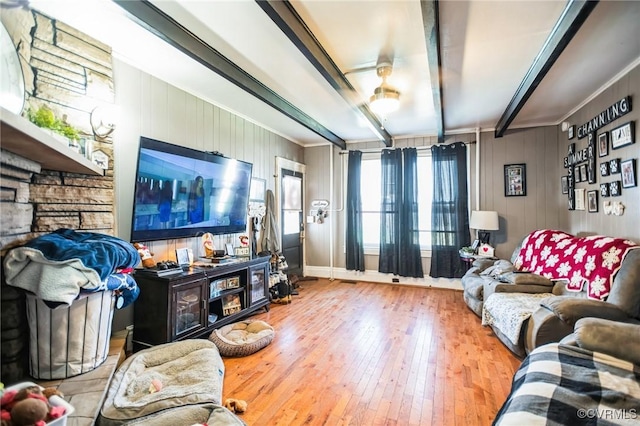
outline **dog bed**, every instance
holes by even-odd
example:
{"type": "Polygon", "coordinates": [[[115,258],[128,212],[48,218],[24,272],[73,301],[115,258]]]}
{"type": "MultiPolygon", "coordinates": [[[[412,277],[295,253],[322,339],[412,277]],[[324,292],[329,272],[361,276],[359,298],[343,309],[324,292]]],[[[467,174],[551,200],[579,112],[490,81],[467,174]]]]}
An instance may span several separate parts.
{"type": "Polygon", "coordinates": [[[254,353],[271,343],[275,335],[273,327],[263,321],[257,320],[253,321],[248,320],[229,324],[213,331],[209,338],[217,347],[222,356],[231,357],[235,357],[246,356],[254,353]]]}
{"type": "Polygon", "coordinates": [[[152,420],[161,412],[165,413],[174,410],[183,418],[202,417],[203,407],[221,406],[224,365],[217,348],[213,343],[205,339],[190,339],[183,341],[168,343],[140,351],[125,360],[116,372],[111,382],[105,402],[101,410],[99,425],[104,426],[113,426],[127,424],[133,421],[142,422],[146,419],[152,420]],[[160,390],[155,384],[161,383],[160,390]]]}

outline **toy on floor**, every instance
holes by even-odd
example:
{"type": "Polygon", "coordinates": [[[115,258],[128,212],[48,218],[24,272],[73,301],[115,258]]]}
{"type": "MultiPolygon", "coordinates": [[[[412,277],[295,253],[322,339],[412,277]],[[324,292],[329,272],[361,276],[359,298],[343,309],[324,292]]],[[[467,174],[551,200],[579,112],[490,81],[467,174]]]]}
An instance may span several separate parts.
{"type": "Polygon", "coordinates": [[[224,406],[232,412],[235,413],[242,413],[246,411],[247,407],[247,402],[243,400],[229,398],[225,400],[225,402],[224,406]]]}
{"type": "Polygon", "coordinates": [[[47,423],[64,415],[66,409],[62,406],[52,406],[49,402],[49,398],[53,395],[63,396],[56,388],[48,388],[42,389],[38,386],[29,386],[19,390],[12,390],[4,392],[0,401],[0,418],[3,426],[43,426],[47,423]]]}
{"type": "Polygon", "coordinates": [[[149,393],[153,393],[161,391],[163,387],[163,383],[160,380],[156,379],[152,379],[151,382],[149,389],[148,388],[149,393]]]}

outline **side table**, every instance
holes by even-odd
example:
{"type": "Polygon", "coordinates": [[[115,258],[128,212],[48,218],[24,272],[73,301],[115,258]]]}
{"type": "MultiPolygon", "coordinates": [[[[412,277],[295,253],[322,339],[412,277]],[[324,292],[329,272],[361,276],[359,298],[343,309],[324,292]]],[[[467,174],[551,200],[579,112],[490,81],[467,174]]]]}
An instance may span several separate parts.
{"type": "Polygon", "coordinates": [[[468,271],[471,267],[476,258],[476,256],[474,255],[470,255],[460,252],[460,259],[462,263],[464,271],[468,271]]]}

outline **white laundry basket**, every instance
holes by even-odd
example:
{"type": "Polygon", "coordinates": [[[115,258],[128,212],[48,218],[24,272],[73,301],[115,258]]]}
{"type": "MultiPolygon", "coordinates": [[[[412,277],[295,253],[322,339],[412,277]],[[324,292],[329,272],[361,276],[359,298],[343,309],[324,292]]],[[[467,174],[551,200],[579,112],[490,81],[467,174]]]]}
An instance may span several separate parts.
{"type": "Polygon", "coordinates": [[[49,308],[43,301],[32,295],[27,296],[27,315],[30,332],[29,348],[30,358],[29,368],[31,376],[38,379],[62,379],[89,372],[102,364],[108,356],[112,322],[115,305],[114,291],[107,290],[93,293],[84,293],[68,307],[49,308]]]}

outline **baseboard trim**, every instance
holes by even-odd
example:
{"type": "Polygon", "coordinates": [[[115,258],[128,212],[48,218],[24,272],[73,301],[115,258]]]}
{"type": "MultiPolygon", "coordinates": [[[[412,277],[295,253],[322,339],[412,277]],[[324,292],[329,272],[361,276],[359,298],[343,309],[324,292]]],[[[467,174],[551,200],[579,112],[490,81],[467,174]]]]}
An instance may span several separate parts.
{"type": "Polygon", "coordinates": [[[363,272],[349,271],[343,268],[334,268],[319,266],[305,266],[303,275],[321,278],[338,279],[353,281],[364,281],[391,284],[441,288],[457,290],[462,290],[461,279],[433,278],[427,276],[423,278],[400,277],[392,274],[386,274],[375,271],[367,271],[363,272]],[[395,278],[399,282],[393,282],[395,278]]]}

